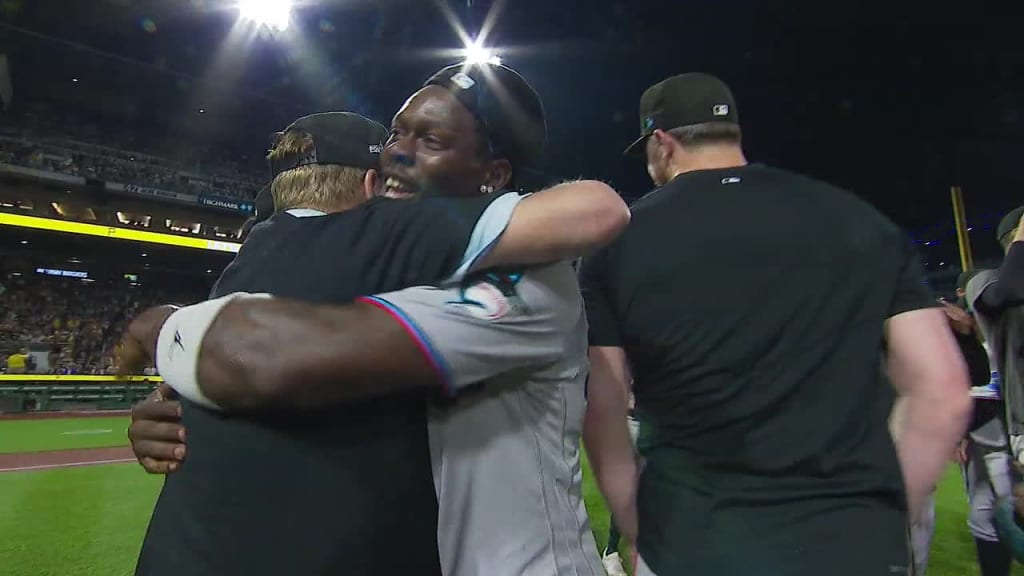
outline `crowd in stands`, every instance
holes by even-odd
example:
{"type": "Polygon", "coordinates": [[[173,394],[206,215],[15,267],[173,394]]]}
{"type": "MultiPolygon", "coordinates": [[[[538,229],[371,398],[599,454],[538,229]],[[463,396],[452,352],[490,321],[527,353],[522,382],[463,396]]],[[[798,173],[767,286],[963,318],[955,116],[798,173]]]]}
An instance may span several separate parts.
{"type": "Polygon", "coordinates": [[[64,117],[35,113],[26,113],[8,119],[0,129],[0,162],[76,176],[193,195],[212,195],[251,200],[262,183],[258,172],[240,163],[222,159],[210,162],[208,156],[193,147],[178,147],[175,154],[161,154],[159,150],[150,150],[133,135],[119,134],[116,130],[102,129],[64,117]]]}
{"type": "Polygon", "coordinates": [[[124,283],[88,282],[78,279],[25,276],[5,280],[0,295],[0,358],[6,359],[24,349],[47,351],[49,368],[27,369],[28,373],[107,375],[115,373],[115,350],[127,321],[149,306],[171,302],[188,303],[202,300],[202,295],[173,295],[153,287],[134,286],[124,283]]]}

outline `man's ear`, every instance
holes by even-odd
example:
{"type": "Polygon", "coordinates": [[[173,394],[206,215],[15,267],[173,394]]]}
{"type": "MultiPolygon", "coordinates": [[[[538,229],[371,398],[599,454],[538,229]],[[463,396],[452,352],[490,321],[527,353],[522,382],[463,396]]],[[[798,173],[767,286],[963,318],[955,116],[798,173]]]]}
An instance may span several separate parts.
{"type": "Polygon", "coordinates": [[[364,197],[368,200],[380,195],[382,182],[377,171],[372,169],[366,171],[363,184],[364,197]]]}
{"type": "Polygon", "coordinates": [[[510,184],[512,176],[512,167],[510,162],[506,159],[497,159],[490,162],[487,177],[485,181],[485,185],[489,186],[495,191],[506,189],[510,184]]]}
{"type": "Polygon", "coordinates": [[[652,136],[658,156],[666,159],[670,156],[673,149],[672,145],[673,141],[672,137],[662,130],[658,129],[653,132],[652,136]]]}

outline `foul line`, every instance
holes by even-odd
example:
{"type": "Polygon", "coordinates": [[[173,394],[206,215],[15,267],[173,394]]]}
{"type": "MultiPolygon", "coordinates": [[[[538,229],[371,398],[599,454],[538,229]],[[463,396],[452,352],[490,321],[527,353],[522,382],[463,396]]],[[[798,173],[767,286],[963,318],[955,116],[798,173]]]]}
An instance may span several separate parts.
{"type": "Polygon", "coordinates": [[[135,458],[127,458],[123,459],[99,460],[68,463],[52,464],[29,466],[5,468],[0,468],[0,473],[35,470],[55,469],[73,467],[108,464],[135,462],[135,458]]]}

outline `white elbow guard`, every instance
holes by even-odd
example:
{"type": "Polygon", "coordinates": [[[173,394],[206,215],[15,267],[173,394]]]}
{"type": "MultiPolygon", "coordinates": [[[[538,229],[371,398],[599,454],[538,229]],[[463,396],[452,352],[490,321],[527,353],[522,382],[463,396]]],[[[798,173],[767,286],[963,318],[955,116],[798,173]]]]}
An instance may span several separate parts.
{"type": "Polygon", "coordinates": [[[160,331],[156,346],[156,369],[167,384],[178,392],[183,397],[208,408],[221,409],[203,394],[198,380],[197,369],[200,352],[206,332],[224,307],[234,299],[243,297],[270,298],[270,294],[252,294],[240,292],[179,309],[167,318],[160,331]]]}

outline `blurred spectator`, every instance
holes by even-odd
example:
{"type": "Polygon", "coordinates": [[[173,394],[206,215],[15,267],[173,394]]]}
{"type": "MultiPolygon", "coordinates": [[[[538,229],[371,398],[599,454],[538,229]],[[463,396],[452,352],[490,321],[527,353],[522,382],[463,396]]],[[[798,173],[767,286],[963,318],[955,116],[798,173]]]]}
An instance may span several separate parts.
{"type": "Polygon", "coordinates": [[[224,196],[247,200],[252,200],[262,181],[258,172],[225,159],[207,163],[207,158],[217,158],[200,150],[189,151],[194,158],[171,159],[138,146],[133,135],[118,134],[116,130],[102,129],[102,137],[90,138],[101,133],[93,127],[84,126],[68,118],[48,118],[38,115],[26,114],[0,129],[0,162],[70,175],[194,195],[202,194],[224,196]]]}
{"type": "MultiPolygon", "coordinates": [[[[0,300],[0,358],[16,352],[25,345],[49,345],[52,351],[49,355],[49,372],[56,374],[114,374],[114,351],[125,323],[139,310],[152,305],[174,301],[185,303],[202,300],[202,295],[172,295],[159,290],[119,283],[86,282],[78,279],[42,277],[27,277],[9,283],[0,300]]],[[[24,373],[24,364],[16,360],[14,366],[8,365],[8,373],[24,373]],[[14,372],[18,367],[19,363],[23,372],[14,372]]]]}
{"type": "Polygon", "coordinates": [[[25,374],[29,366],[29,361],[30,357],[26,349],[22,348],[9,355],[7,359],[7,374],[25,374]]]}

